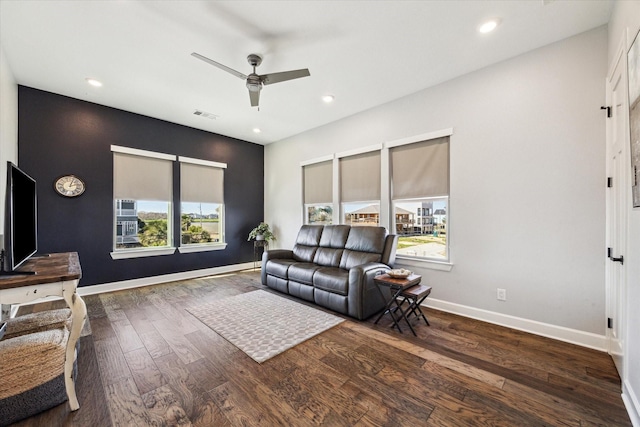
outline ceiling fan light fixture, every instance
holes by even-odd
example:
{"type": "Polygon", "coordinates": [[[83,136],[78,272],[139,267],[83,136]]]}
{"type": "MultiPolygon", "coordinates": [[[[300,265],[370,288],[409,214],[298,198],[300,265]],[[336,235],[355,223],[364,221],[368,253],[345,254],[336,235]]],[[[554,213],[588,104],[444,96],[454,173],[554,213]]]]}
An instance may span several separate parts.
{"type": "Polygon", "coordinates": [[[322,96],[322,101],[326,103],[331,103],[335,100],[335,96],[330,94],[327,94],[322,96]]]}
{"type": "Polygon", "coordinates": [[[497,28],[501,21],[499,18],[493,18],[491,19],[486,21],[478,27],[478,31],[481,33],[486,34],[491,32],[497,28]]]}

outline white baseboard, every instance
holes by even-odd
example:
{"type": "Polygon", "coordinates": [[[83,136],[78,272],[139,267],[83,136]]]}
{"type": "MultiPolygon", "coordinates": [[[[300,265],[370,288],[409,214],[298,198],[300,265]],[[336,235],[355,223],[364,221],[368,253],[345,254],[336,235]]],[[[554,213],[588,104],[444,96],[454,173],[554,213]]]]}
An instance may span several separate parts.
{"type": "Polygon", "coordinates": [[[640,427],[640,402],[637,396],[627,380],[623,382],[623,389],[622,398],[632,423],[633,427],[640,427]]]}
{"type": "MultiPolygon", "coordinates": [[[[432,308],[518,330],[606,352],[606,336],[586,332],[489,311],[435,299],[428,298],[423,305],[432,308]]],[[[78,295],[84,296],[171,282],[234,272],[251,269],[255,266],[253,262],[189,271],[102,284],[78,287],[78,295]]],[[[50,297],[34,302],[40,302],[52,299],[59,299],[50,297]]]]}
{"type": "Polygon", "coordinates": [[[191,279],[252,269],[255,266],[253,262],[229,265],[225,266],[168,274],[164,275],[147,277],[116,282],[78,287],[77,291],[80,296],[91,295],[152,285],[175,281],[191,279]]]}
{"type": "Polygon", "coordinates": [[[606,336],[586,332],[517,317],[494,312],[435,299],[427,298],[423,304],[427,307],[475,319],[550,338],[606,352],[606,336]]]}

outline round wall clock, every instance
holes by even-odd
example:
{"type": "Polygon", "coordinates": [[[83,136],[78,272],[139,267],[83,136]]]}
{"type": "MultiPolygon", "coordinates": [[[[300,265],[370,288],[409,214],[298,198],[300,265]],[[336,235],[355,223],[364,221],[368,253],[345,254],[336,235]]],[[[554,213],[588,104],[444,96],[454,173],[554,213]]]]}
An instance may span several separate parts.
{"type": "Polygon", "coordinates": [[[72,175],[64,175],[55,180],[54,184],[54,188],[57,193],[63,196],[68,197],[75,197],[79,196],[84,193],[85,189],[85,183],[81,179],[76,176],[72,175]]]}

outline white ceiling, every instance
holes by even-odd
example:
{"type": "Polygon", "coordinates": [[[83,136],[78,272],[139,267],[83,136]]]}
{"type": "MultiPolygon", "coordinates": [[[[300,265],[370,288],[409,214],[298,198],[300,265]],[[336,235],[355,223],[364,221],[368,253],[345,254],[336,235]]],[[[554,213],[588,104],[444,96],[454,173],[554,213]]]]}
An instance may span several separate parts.
{"type": "Polygon", "coordinates": [[[0,41],[16,83],[265,145],[337,120],[607,23],[613,3],[609,0],[562,1],[558,0],[496,1],[188,1],[36,1],[0,0],[0,41]],[[242,80],[190,56],[194,51],[248,75],[252,71],[245,57],[251,52],[265,56],[257,74],[309,67],[310,77],[263,87],[259,109],[250,107],[248,92],[242,80]],[[482,35],[476,29],[485,19],[498,16],[503,22],[493,33],[482,35]],[[192,114],[197,109],[219,115],[215,121],[192,114]],[[104,82],[102,88],[94,88],[85,83],[88,76],[104,82]],[[335,94],[335,103],[325,105],[320,99],[323,94],[335,94]],[[252,131],[257,127],[263,130],[259,135],[252,131]]]}

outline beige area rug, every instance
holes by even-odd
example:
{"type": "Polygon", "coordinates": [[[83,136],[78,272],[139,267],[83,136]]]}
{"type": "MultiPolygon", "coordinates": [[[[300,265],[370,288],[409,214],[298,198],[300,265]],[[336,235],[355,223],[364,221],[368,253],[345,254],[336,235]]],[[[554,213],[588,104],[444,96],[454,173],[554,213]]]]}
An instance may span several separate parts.
{"type": "Polygon", "coordinates": [[[261,363],[309,339],[344,321],[342,318],[261,290],[257,290],[187,309],[192,314],[210,328],[222,336],[257,362],[261,363]]]}

